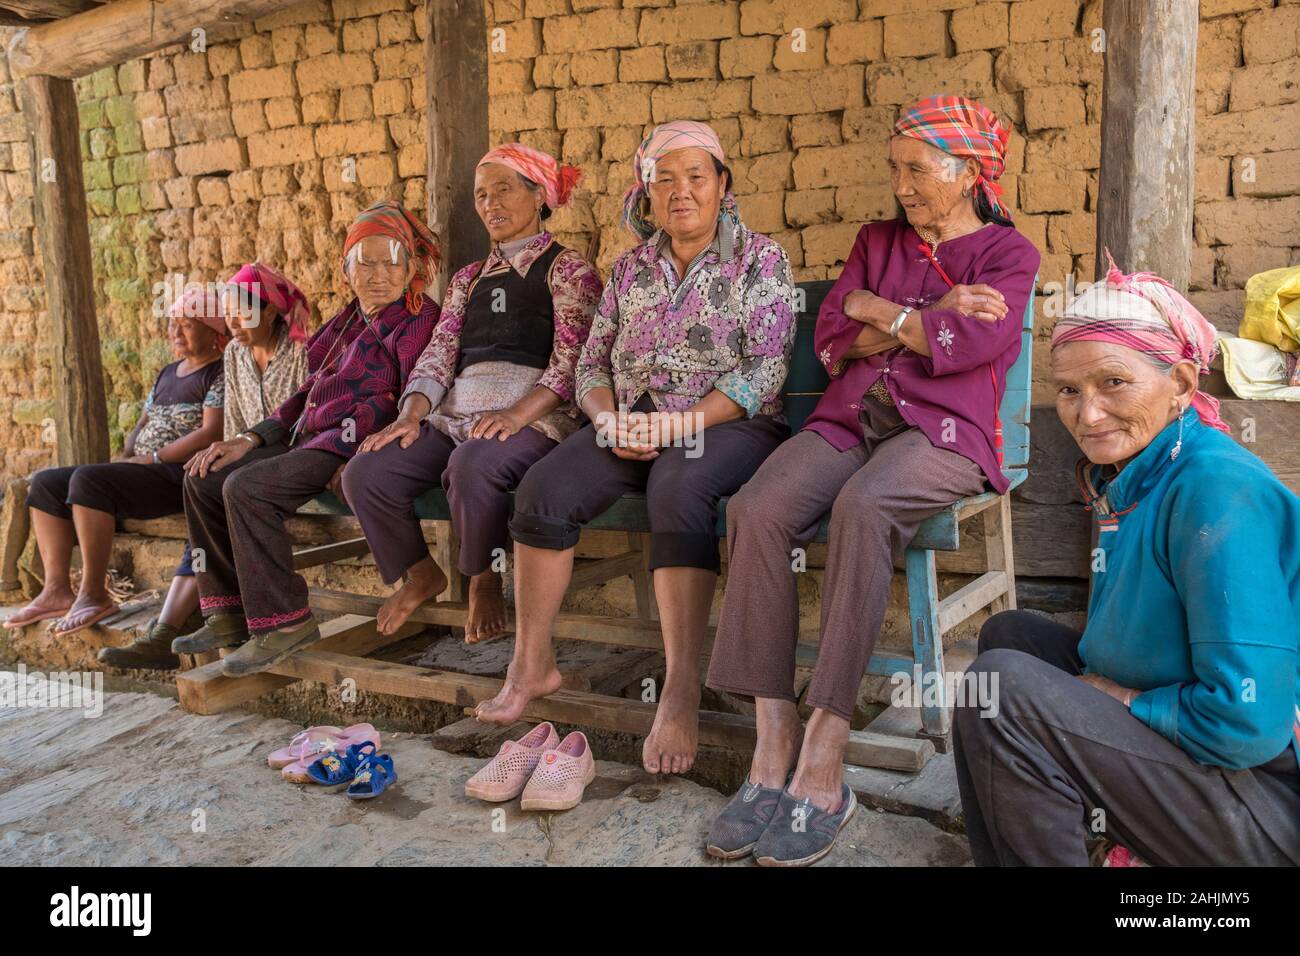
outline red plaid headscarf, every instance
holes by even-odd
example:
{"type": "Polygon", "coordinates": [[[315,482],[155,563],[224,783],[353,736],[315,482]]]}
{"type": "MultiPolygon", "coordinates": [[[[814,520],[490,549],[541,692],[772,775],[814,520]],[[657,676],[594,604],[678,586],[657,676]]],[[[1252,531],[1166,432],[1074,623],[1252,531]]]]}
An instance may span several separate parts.
{"type": "Polygon", "coordinates": [[[355,244],[368,236],[383,236],[399,241],[415,263],[415,272],[406,291],[405,304],[409,313],[416,314],[421,312],[423,293],[435,271],[440,257],[437,241],[427,226],[399,203],[387,200],[376,203],[360,213],[347,232],[343,250],[344,259],[355,244]]]}
{"type": "Polygon", "coordinates": [[[547,205],[554,210],[567,203],[582,174],[581,169],[568,165],[559,165],[555,159],[546,152],[517,143],[502,144],[486,153],[477,165],[492,163],[504,165],[524,177],[542,186],[545,192],[547,205]]]}
{"type": "Polygon", "coordinates": [[[918,139],[957,157],[977,159],[982,170],[976,181],[976,188],[982,189],[994,211],[1009,219],[1007,211],[998,201],[1003,189],[996,183],[1005,168],[1006,145],[1010,134],[992,111],[976,101],[958,96],[933,95],[916,103],[904,111],[895,125],[894,134],[918,139]]]}

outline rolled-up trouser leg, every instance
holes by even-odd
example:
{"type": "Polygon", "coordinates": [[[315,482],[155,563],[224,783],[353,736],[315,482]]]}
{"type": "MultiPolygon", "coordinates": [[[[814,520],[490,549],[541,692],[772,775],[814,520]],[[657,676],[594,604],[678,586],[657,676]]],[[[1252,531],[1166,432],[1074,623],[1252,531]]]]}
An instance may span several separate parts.
{"type": "Polygon", "coordinates": [[[406,448],[392,441],[379,450],[356,455],[348,464],[343,474],[343,487],[347,501],[360,523],[384,582],[390,585],[402,578],[410,567],[429,556],[429,550],[414,509],[414,502],[441,479],[455,446],[451,438],[426,423],[422,423],[419,437],[406,448]]]}
{"type": "Polygon", "coordinates": [[[324,490],[344,461],[342,456],[319,449],[300,448],[256,463],[235,473],[225,485],[224,494],[239,588],[250,633],[258,634],[298,623],[310,614],[306,581],[293,568],[292,543],[283,523],[287,517],[324,490]]]}
{"type": "Polygon", "coordinates": [[[609,508],[624,494],[644,490],[651,463],[618,458],[609,448],[598,445],[594,426],[589,424],[571,435],[528,469],[516,491],[514,512],[508,524],[511,537],[515,542],[538,548],[565,550],[576,546],[583,525],[609,508]]]}
{"type": "Polygon", "coordinates": [[[664,447],[653,461],[645,488],[651,533],[649,569],[665,567],[693,567],[718,572],[720,568],[717,542],[718,500],[739,490],[789,434],[789,427],[769,416],[758,416],[747,420],[728,422],[710,427],[698,435],[695,449],[678,446],[664,447]]]}
{"type": "Polygon", "coordinates": [[[73,476],[78,466],[42,468],[30,477],[26,502],[27,506],[62,519],[70,521],[72,517],[71,507],[67,502],[68,490],[73,476]]]}
{"type": "Polygon", "coordinates": [[[535,429],[526,427],[503,441],[496,439],[470,439],[455,448],[442,475],[442,481],[452,514],[452,522],[460,538],[459,571],[473,577],[488,570],[496,554],[503,553],[509,544],[508,520],[510,511],[509,492],[516,487],[529,469],[557,446],[556,442],[535,429]]]}
{"type": "MultiPolygon", "coordinates": [[[[1287,750],[1265,765],[1240,772],[1204,765],[1132,715],[1123,704],[1052,663],[1021,650],[994,648],[980,654],[967,673],[968,684],[983,688],[955,710],[954,742],[958,781],[973,854],[978,865],[1088,865],[1086,840],[1103,835],[1131,849],[1146,862],[1157,865],[1279,865],[1300,863],[1300,780],[1293,751],[1287,750]],[[975,695],[995,705],[987,709],[972,701],[975,695]]],[[[1039,625],[1024,615],[1009,623],[1038,632],[1033,643],[1060,644],[1064,635],[1050,621],[1039,625]]]]}
{"type": "Polygon", "coordinates": [[[84,465],[77,468],[69,483],[67,503],[120,517],[148,520],[179,513],[183,510],[183,491],[184,467],[178,463],[109,462],[84,465]]]}
{"type": "Polygon", "coordinates": [[[842,486],[867,459],[862,445],[841,452],[815,432],[804,430],[779,446],[751,478],[727,503],[727,576],[725,593],[707,679],[709,687],[744,696],[794,700],[795,651],[799,633],[798,578],[793,548],[810,542],[842,486]]]}
{"type": "Polygon", "coordinates": [[[193,566],[200,593],[200,609],[204,616],[220,613],[238,613],[242,605],[223,492],[227,480],[241,470],[255,463],[287,452],[287,447],[281,443],[252,449],[235,463],[200,477],[188,474],[183,481],[183,494],[193,566]]]}

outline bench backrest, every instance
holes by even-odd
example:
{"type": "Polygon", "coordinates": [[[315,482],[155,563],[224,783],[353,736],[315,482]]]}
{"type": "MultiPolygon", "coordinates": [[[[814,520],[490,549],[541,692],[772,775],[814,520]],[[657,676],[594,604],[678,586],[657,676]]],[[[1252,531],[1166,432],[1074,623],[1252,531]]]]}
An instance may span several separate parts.
{"type": "MultiPolygon", "coordinates": [[[[783,392],[784,410],[793,430],[797,431],[815,407],[829,381],[826,370],[818,358],[815,343],[816,319],[822,303],[833,284],[829,279],[796,283],[802,299],[795,345],[788,377],[783,392]]],[[[1034,308],[1034,293],[1032,289],[1022,320],[1021,349],[1018,358],[1008,372],[1006,390],[1000,406],[1004,447],[1004,469],[1027,467],[1029,457],[1029,434],[1034,308]]]]}

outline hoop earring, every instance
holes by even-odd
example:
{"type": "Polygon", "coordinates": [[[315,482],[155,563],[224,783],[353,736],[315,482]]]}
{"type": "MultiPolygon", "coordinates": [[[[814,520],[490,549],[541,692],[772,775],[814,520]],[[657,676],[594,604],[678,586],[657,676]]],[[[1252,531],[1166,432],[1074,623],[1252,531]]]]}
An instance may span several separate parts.
{"type": "Polygon", "coordinates": [[[1178,418],[1179,429],[1177,440],[1170,453],[1170,460],[1175,462],[1181,450],[1186,409],[1185,408],[1180,411],[1178,418]]]}
{"type": "Polygon", "coordinates": [[[971,194],[971,190],[968,188],[963,189],[961,194],[964,198],[968,198],[971,194]]]}

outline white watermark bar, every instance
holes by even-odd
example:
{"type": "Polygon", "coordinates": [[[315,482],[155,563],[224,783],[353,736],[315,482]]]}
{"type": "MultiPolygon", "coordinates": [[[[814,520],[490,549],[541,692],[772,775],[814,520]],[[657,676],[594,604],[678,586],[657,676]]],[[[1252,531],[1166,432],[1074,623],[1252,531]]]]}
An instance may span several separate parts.
{"type": "Polygon", "coordinates": [[[15,671],[0,671],[0,708],[55,708],[80,709],[86,718],[96,718],[102,715],[104,702],[103,673],[92,671],[53,672],[28,671],[25,664],[19,663],[15,671]]]}
{"type": "Polygon", "coordinates": [[[942,705],[956,707],[977,707],[981,717],[995,718],[998,713],[999,676],[997,672],[981,671],[977,673],[952,671],[948,672],[924,671],[918,663],[910,674],[901,670],[891,675],[891,705],[898,707],[934,707],[942,705]]]}

